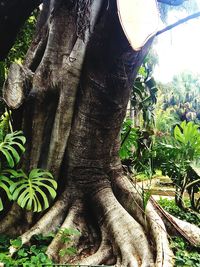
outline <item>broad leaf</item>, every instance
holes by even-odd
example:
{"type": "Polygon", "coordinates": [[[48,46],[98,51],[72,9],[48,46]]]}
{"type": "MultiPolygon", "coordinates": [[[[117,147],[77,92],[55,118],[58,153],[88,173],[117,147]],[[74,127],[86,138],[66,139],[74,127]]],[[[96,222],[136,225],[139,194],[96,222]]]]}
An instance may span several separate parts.
{"type": "Polygon", "coordinates": [[[39,169],[33,169],[28,176],[22,171],[19,171],[19,173],[17,177],[19,181],[17,181],[11,185],[10,190],[13,200],[17,201],[18,205],[28,210],[33,210],[33,212],[39,212],[48,208],[50,204],[50,200],[54,199],[56,196],[57,183],[56,182],[53,178],[52,174],[46,171],[39,169]]]}
{"type": "Polygon", "coordinates": [[[15,132],[7,134],[6,135],[4,139],[0,144],[0,153],[4,158],[8,166],[12,168],[19,162],[20,158],[20,154],[24,152],[25,150],[24,145],[26,140],[21,131],[17,132],[15,132]]]}

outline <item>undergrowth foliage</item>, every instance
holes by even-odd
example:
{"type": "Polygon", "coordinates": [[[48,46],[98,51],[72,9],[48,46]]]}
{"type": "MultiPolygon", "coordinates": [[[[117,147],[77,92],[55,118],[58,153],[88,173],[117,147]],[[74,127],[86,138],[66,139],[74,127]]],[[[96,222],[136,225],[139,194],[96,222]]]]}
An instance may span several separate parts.
{"type": "Polygon", "coordinates": [[[175,127],[173,132],[173,136],[164,137],[158,142],[155,147],[156,153],[156,158],[155,160],[157,164],[161,169],[164,175],[168,175],[172,179],[174,184],[176,188],[176,203],[181,207],[185,207],[183,195],[186,190],[190,198],[190,204],[192,209],[198,212],[200,211],[200,198],[195,194],[199,192],[200,178],[200,136],[199,125],[192,122],[187,122],[185,121],[175,127]]]}
{"type": "Polygon", "coordinates": [[[31,241],[31,245],[20,245],[22,244],[20,239],[11,240],[10,237],[5,235],[0,235],[0,262],[4,263],[6,267],[20,267],[18,266],[27,267],[32,267],[53,266],[52,262],[45,253],[46,253],[47,247],[49,243],[50,243],[54,236],[54,234],[50,234],[46,236],[39,235],[35,236],[32,237],[31,241]],[[9,249],[10,245],[11,245],[18,249],[14,256],[10,257],[9,253],[9,249]]]}
{"type": "MultiPolygon", "coordinates": [[[[192,247],[191,246],[188,242],[179,237],[173,237],[170,242],[172,250],[173,250],[175,257],[175,266],[189,267],[191,266],[195,267],[199,267],[200,265],[200,259],[199,255],[200,251],[200,248],[196,248],[192,247]]],[[[175,204],[174,200],[162,199],[162,197],[159,201],[159,204],[167,211],[178,218],[189,222],[195,224],[199,227],[200,227],[200,221],[199,217],[195,214],[194,213],[186,212],[182,210],[175,204]]]]}
{"type": "MultiPolygon", "coordinates": [[[[10,237],[5,235],[0,235],[0,262],[4,263],[6,267],[41,267],[47,266],[51,267],[55,266],[52,261],[48,257],[46,254],[47,247],[51,242],[55,235],[54,233],[50,233],[46,235],[34,235],[31,239],[29,245],[22,245],[22,242],[20,238],[14,239],[10,239],[10,237]],[[10,245],[17,249],[16,253],[11,258],[9,254],[9,249],[10,245]]],[[[78,252],[75,247],[71,246],[71,242],[74,237],[81,234],[78,230],[69,228],[61,228],[59,231],[61,242],[66,244],[66,249],[61,249],[59,253],[61,257],[68,255],[74,255],[78,252]]],[[[69,264],[64,266],[70,266],[69,264]]]]}
{"type": "MultiPolygon", "coordinates": [[[[20,238],[14,239],[10,239],[10,237],[5,235],[0,235],[0,262],[4,263],[6,267],[41,267],[48,266],[52,267],[56,265],[47,257],[46,252],[47,248],[56,234],[50,233],[47,235],[34,235],[31,239],[29,245],[22,245],[22,242],[20,238]],[[17,249],[16,253],[11,258],[9,254],[9,250],[10,244],[17,249]]],[[[174,253],[175,257],[175,262],[174,266],[181,267],[189,267],[191,266],[196,267],[200,267],[199,249],[191,247],[186,241],[179,237],[173,237],[170,241],[171,247],[174,253]]],[[[195,224],[199,226],[199,219],[195,215],[188,212],[184,212],[179,208],[178,208],[173,200],[164,199],[160,199],[159,203],[162,207],[173,215],[179,218],[195,224]]],[[[73,255],[77,253],[76,247],[71,246],[71,242],[73,238],[81,233],[75,229],[62,228],[59,230],[60,238],[61,242],[67,245],[65,249],[61,249],[59,253],[61,257],[68,255],[73,255]]],[[[65,266],[71,267],[70,264],[65,266]]]]}

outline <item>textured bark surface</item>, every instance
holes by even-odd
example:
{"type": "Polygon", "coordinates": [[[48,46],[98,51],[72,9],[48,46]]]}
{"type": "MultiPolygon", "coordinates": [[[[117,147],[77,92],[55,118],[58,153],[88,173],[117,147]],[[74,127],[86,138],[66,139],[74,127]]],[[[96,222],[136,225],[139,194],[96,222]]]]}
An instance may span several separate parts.
{"type": "MultiPolygon", "coordinates": [[[[24,232],[21,236],[23,244],[28,242],[32,235],[52,231],[56,232],[58,228],[75,228],[81,232],[81,236],[74,237],[72,244],[79,250],[76,256],[59,256],[60,249],[68,245],[62,243],[59,231],[48,248],[48,255],[58,262],[64,263],[97,264],[106,264],[120,266],[161,266],[169,267],[173,265],[173,256],[170,250],[165,226],[155,207],[150,203],[144,208],[139,190],[134,188],[127,178],[122,175],[121,164],[118,156],[120,128],[125,115],[131,87],[140,65],[150,46],[150,42],[139,52],[133,51],[127,41],[119,24],[115,1],[96,0],[92,1],[47,1],[38,22],[36,35],[29,50],[23,67],[12,67],[18,70],[16,86],[20,96],[15,114],[15,127],[23,130],[27,138],[27,149],[23,161],[23,165],[27,170],[37,167],[50,170],[59,183],[58,198],[51,208],[40,218],[30,213],[24,214],[19,210],[19,217],[13,218],[13,208],[1,224],[0,231],[12,230],[13,223],[20,223],[20,216],[26,217],[24,232]],[[27,75],[21,74],[21,69],[32,75],[26,84],[27,75]],[[86,27],[90,21],[90,29],[86,27]]],[[[4,98],[7,104],[13,103],[12,70],[4,89],[4,98]]]]}

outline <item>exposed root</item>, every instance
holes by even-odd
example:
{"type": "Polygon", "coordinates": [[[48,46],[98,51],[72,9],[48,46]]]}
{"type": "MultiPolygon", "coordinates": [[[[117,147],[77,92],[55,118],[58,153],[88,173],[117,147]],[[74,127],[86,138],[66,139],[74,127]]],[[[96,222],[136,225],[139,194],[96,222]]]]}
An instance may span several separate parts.
{"type": "MultiPolygon", "coordinates": [[[[66,218],[60,228],[61,229],[76,229],[80,231],[81,231],[80,227],[79,225],[79,229],[77,229],[77,225],[74,223],[77,221],[77,217],[78,217],[82,208],[82,203],[79,201],[75,201],[69,211],[66,218]]],[[[47,250],[47,255],[54,260],[54,261],[59,262],[60,258],[59,255],[59,251],[65,247],[71,245],[71,241],[69,245],[68,241],[66,244],[62,242],[61,238],[62,236],[62,232],[58,231],[55,237],[49,246],[47,250]]],[[[73,245],[75,246],[78,244],[79,236],[74,236],[73,239],[73,245]]],[[[63,261],[66,257],[62,257],[61,261],[62,260],[63,261]]],[[[69,258],[68,256],[67,259],[69,258]]]]}
{"type": "Polygon", "coordinates": [[[106,188],[96,193],[94,199],[98,203],[98,207],[103,215],[100,219],[103,225],[103,228],[106,230],[112,241],[113,247],[117,254],[121,255],[119,261],[118,266],[153,266],[154,264],[152,249],[149,244],[146,236],[142,227],[128,212],[122,207],[114,196],[112,191],[110,188],[106,188]]]}
{"type": "Polygon", "coordinates": [[[156,245],[156,249],[157,253],[156,258],[156,266],[164,266],[166,267],[173,266],[173,254],[169,246],[168,237],[168,235],[164,224],[162,220],[158,214],[153,208],[151,204],[148,204],[146,210],[146,217],[148,225],[149,225],[150,231],[156,245]]]}
{"type": "Polygon", "coordinates": [[[82,199],[77,199],[70,208],[66,218],[62,225],[61,224],[60,230],[71,229],[80,231],[80,235],[72,235],[69,242],[64,242],[62,239],[63,233],[62,231],[58,231],[55,237],[49,246],[47,250],[47,255],[55,261],[55,262],[64,263],[80,262],[81,258],[95,253],[98,248],[99,244],[99,237],[96,231],[92,225],[90,221],[86,220],[85,217],[87,213],[84,203],[82,199]],[[63,256],[60,256],[60,251],[65,250],[69,247],[74,246],[77,250],[77,255],[71,255],[67,254],[63,256]]]}
{"type": "Polygon", "coordinates": [[[154,245],[156,252],[156,266],[167,266],[165,267],[173,266],[173,254],[169,247],[168,236],[165,226],[161,218],[156,211],[150,202],[144,208],[141,196],[138,189],[134,188],[130,181],[126,177],[120,176],[116,180],[116,186],[115,190],[118,196],[118,199],[129,213],[136,218],[146,231],[146,232],[151,233],[151,237],[153,237],[154,245]]]}
{"type": "MultiPolygon", "coordinates": [[[[200,228],[188,222],[181,220],[177,218],[165,211],[166,214],[169,219],[169,221],[165,223],[167,230],[171,233],[181,235],[191,244],[195,246],[200,246],[200,228]]],[[[166,216],[164,219],[163,217],[163,221],[166,221],[166,216]]]]}
{"type": "MultiPolygon", "coordinates": [[[[61,196],[51,208],[36,224],[23,234],[20,237],[22,241],[22,245],[28,243],[33,235],[42,234],[46,234],[50,232],[55,232],[60,226],[64,219],[66,215],[69,203],[69,199],[68,192],[66,189],[61,196]]],[[[16,250],[15,248],[11,246],[10,249],[10,254],[12,255],[14,254],[16,250]]]]}
{"type": "Polygon", "coordinates": [[[103,239],[100,246],[96,252],[92,255],[80,261],[74,262],[75,263],[82,265],[93,265],[108,264],[108,261],[112,264],[109,260],[113,258],[113,262],[114,264],[116,260],[113,256],[113,253],[111,245],[108,242],[108,241],[103,238],[103,239]]]}
{"type": "MultiPolygon", "coordinates": [[[[173,255],[170,249],[165,226],[155,207],[149,202],[146,207],[145,212],[142,208],[142,203],[138,193],[126,179],[118,177],[115,182],[115,191],[117,198],[113,194],[112,188],[107,185],[102,188],[98,191],[94,192],[90,200],[93,204],[93,208],[97,221],[90,221],[86,220],[89,211],[86,207],[87,202],[82,199],[77,198],[70,203],[67,189],[62,196],[46,214],[28,231],[21,236],[23,244],[28,242],[33,235],[41,233],[45,234],[51,231],[57,232],[47,251],[48,256],[56,262],[63,264],[98,265],[96,264],[113,264],[117,267],[124,266],[137,267],[169,267],[173,266],[173,255]],[[62,237],[62,232],[58,230],[59,226],[61,229],[70,228],[79,230],[81,234],[72,236],[70,242],[63,242],[62,237]],[[71,255],[67,254],[61,257],[60,251],[72,246],[77,247],[77,255],[71,255]],[[138,203],[130,196],[132,192],[138,203]],[[121,205],[118,201],[117,197],[121,201],[121,205]],[[98,222],[99,228],[96,225],[98,222]]],[[[185,231],[199,242],[200,236],[199,228],[194,226],[192,229],[190,224],[181,221],[168,214],[169,217],[185,231]]],[[[12,246],[9,251],[13,254],[16,251],[12,246]]]]}

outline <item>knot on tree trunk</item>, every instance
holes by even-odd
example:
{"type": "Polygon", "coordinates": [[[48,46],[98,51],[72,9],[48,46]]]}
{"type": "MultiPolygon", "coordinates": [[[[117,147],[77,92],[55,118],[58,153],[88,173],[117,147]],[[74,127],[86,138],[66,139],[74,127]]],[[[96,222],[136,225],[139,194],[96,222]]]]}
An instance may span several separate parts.
{"type": "Polygon", "coordinates": [[[30,70],[16,63],[13,63],[10,67],[7,79],[5,82],[3,89],[3,98],[6,103],[10,108],[15,109],[19,108],[23,103],[31,87],[32,82],[33,74],[30,70]]]}

